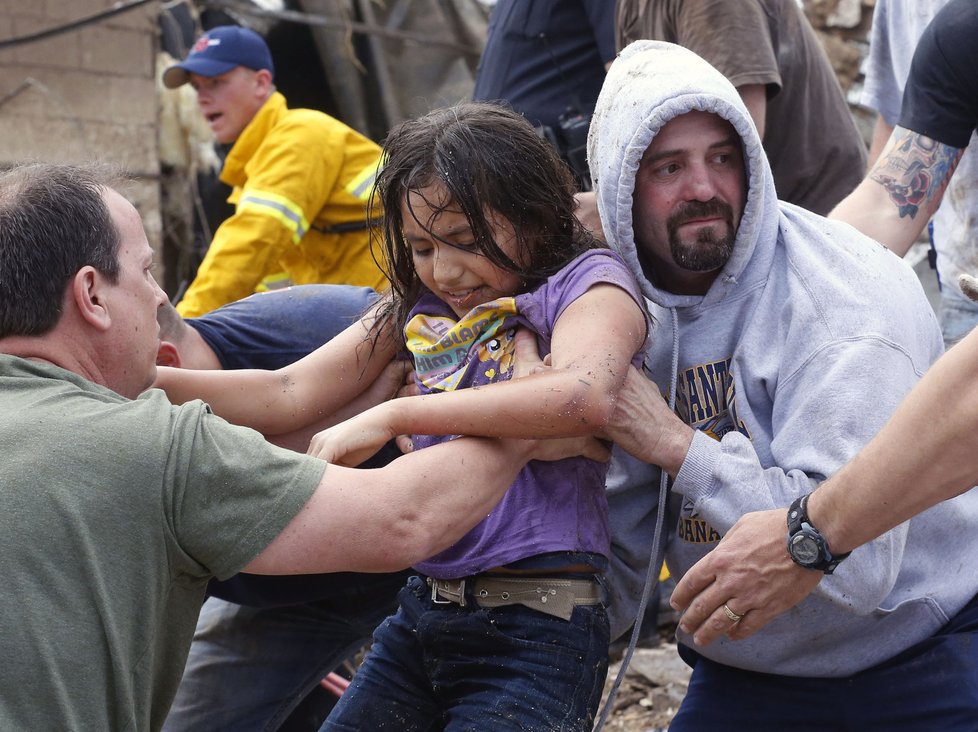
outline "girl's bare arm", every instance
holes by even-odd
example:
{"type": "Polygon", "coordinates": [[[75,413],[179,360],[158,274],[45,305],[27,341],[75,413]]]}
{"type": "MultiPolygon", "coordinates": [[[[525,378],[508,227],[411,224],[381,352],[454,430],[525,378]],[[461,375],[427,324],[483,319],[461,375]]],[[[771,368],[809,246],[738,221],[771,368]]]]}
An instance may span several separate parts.
{"type": "Polygon", "coordinates": [[[380,405],[343,424],[319,434],[313,441],[310,452],[332,461],[359,462],[396,434],[457,434],[502,437],[544,438],[589,435],[599,432],[609,420],[632,357],[646,340],[646,318],[636,303],[622,288],[604,284],[595,286],[565,309],[556,323],[551,344],[551,369],[527,377],[491,385],[445,393],[404,398],[380,405]]]}
{"type": "Polygon", "coordinates": [[[208,403],[215,413],[231,422],[251,427],[271,436],[293,431],[327,418],[359,395],[373,383],[394,354],[395,342],[390,336],[390,326],[385,325],[377,339],[369,329],[376,316],[375,310],[299,361],[274,371],[257,370],[205,371],[159,367],[155,386],[164,389],[172,402],[179,403],[198,398],[208,403]]]}

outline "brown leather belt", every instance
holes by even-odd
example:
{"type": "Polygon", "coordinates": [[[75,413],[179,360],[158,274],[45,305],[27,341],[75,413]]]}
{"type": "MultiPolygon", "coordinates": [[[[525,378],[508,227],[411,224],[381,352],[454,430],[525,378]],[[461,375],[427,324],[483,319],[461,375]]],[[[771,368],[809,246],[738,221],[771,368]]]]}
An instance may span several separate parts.
{"type": "Polygon", "coordinates": [[[579,579],[555,576],[549,577],[506,577],[486,575],[479,575],[455,580],[440,580],[428,577],[426,581],[432,592],[432,602],[439,604],[454,603],[464,608],[470,601],[483,608],[492,608],[510,605],[521,605],[566,620],[570,619],[574,608],[580,605],[594,605],[604,601],[604,590],[596,579],[579,579]]]}

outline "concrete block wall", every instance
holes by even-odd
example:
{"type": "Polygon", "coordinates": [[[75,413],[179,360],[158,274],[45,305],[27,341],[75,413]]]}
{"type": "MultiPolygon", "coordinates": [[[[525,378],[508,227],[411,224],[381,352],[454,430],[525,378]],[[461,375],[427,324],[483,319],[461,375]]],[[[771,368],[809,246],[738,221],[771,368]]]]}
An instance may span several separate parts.
{"type": "MultiPolygon", "coordinates": [[[[142,214],[151,245],[159,252],[161,237],[159,194],[160,168],[157,137],[158,108],[153,65],[158,44],[157,4],[152,2],[43,40],[0,48],[0,169],[30,161],[78,163],[96,160],[116,164],[135,177],[126,191],[142,214]]],[[[0,41],[62,26],[112,8],[116,0],[0,0],[0,41]]]]}

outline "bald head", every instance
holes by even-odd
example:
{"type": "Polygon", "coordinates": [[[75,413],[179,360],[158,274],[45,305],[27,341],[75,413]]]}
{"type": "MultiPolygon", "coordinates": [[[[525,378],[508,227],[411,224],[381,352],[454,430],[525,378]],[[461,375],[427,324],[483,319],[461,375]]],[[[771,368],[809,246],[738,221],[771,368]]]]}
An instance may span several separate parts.
{"type": "Polygon", "coordinates": [[[160,328],[160,343],[156,361],[157,365],[184,368],[214,370],[223,368],[214,350],[205,340],[195,328],[188,324],[168,300],[157,312],[157,318],[160,328]]]}

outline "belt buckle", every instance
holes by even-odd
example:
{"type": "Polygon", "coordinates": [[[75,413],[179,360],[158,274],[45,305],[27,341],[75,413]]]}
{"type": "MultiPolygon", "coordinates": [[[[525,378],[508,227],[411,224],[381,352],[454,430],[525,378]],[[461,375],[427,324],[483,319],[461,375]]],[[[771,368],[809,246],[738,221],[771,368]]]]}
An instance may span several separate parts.
{"type": "MultiPolygon", "coordinates": [[[[433,578],[430,581],[432,589],[431,598],[433,604],[452,604],[453,600],[449,599],[440,599],[439,596],[440,585],[441,581],[433,578]]],[[[466,579],[462,578],[459,582],[458,593],[459,591],[459,597],[457,604],[462,607],[466,606],[465,589],[466,579]]]]}

